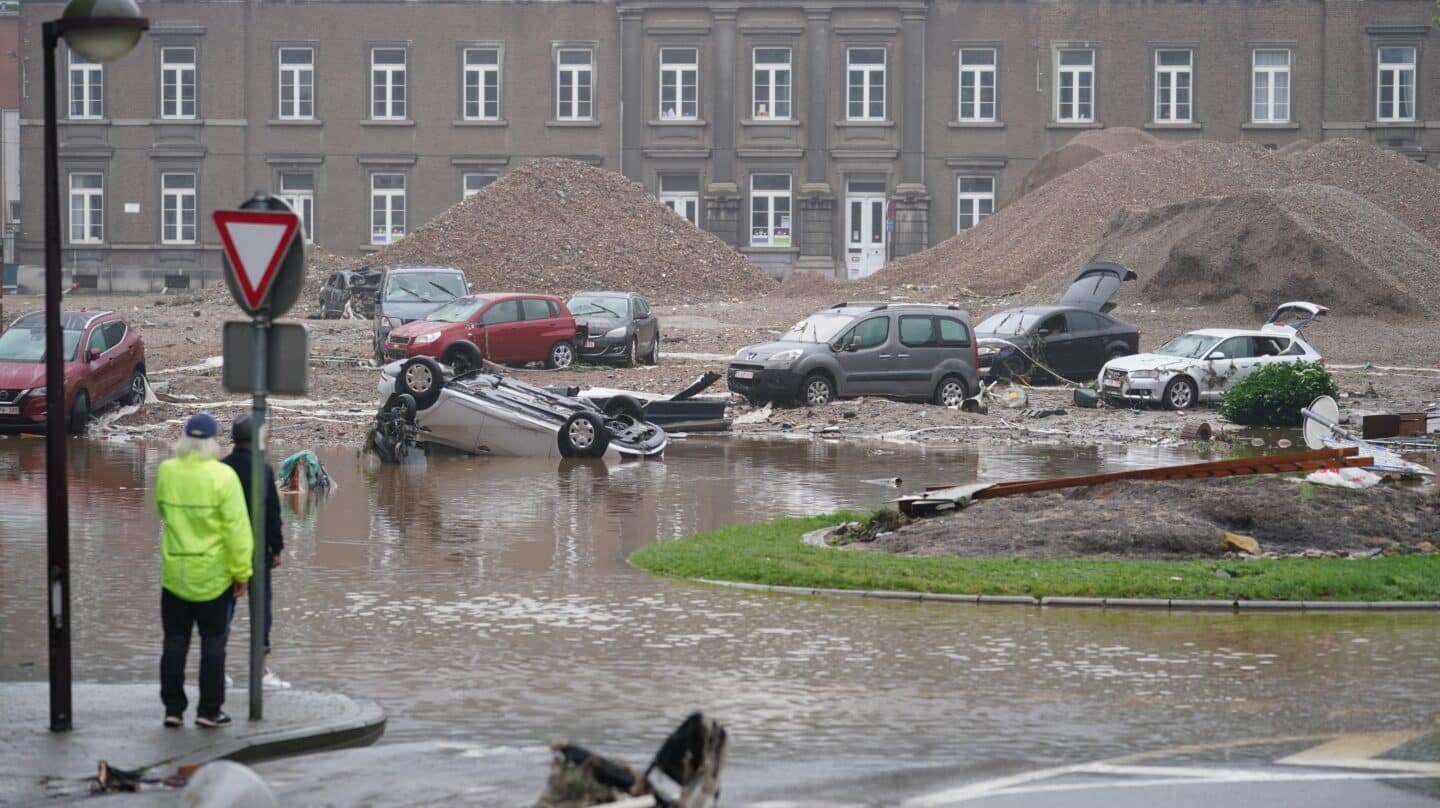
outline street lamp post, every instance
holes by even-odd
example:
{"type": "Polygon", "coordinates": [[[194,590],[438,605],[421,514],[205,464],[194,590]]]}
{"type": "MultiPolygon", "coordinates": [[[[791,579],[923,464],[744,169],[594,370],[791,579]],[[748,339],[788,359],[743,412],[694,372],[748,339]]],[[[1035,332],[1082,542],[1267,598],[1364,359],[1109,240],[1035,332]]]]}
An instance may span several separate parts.
{"type": "Polygon", "coordinates": [[[149,25],[133,0],[71,0],[58,20],[43,22],[44,133],[45,319],[47,494],[47,601],[48,605],[50,725],[52,732],[72,730],[70,628],[68,495],[66,473],[66,401],[61,310],[61,255],[55,51],[62,37],[70,48],[94,62],[109,62],[130,52],[149,25]]]}

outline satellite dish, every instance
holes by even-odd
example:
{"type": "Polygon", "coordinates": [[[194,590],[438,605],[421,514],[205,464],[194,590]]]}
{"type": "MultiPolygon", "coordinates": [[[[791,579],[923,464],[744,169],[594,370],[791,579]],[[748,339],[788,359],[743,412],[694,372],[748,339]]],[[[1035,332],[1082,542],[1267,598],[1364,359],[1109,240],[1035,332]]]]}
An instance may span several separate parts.
{"type": "Polygon", "coordinates": [[[1337,402],[1329,396],[1320,396],[1301,412],[1305,417],[1303,429],[1305,442],[1310,449],[1317,450],[1326,448],[1328,444],[1336,439],[1336,430],[1339,424],[1339,410],[1337,402]]]}

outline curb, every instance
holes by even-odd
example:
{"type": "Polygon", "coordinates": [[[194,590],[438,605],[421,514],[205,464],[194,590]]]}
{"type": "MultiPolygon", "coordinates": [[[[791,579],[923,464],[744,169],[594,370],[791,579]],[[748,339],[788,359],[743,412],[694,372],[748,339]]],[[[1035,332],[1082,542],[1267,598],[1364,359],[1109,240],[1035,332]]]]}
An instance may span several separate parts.
{"type": "Polygon", "coordinates": [[[908,592],[781,586],[698,578],[689,578],[693,582],[741,590],[796,595],[861,598],[978,605],[1012,605],[1048,608],[1135,609],[1178,611],[1219,611],[1259,613],[1266,612],[1351,612],[1440,611],[1440,601],[1391,601],[1379,602],[1347,601],[1277,601],[1059,597],[1045,597],[908,592]]]}

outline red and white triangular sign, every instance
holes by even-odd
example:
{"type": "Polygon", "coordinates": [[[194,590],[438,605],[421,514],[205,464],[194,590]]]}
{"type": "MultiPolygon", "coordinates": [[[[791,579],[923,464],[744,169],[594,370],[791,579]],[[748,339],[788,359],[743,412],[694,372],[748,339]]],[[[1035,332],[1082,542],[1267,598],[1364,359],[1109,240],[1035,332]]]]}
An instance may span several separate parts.
{"type": "Polygon", "coordinates": [[[295,213],[227,210],[214,212],[213,217],[237,281],[251,310],[259,308],[276,276],[276,272],[298,230],[299,220],[295,213]]]}

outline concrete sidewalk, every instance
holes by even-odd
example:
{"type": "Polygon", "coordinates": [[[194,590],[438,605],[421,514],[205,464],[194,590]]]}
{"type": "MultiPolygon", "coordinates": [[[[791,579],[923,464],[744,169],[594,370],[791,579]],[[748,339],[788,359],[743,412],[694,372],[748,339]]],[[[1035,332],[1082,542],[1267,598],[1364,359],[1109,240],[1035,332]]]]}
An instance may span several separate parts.
{"type": "Polygon", "coordinates": [[[266,691],[264,721],[249,722],[247,690],[233,689],[227,693],[227,708],[235,722],[224,729],[202,729],[192,725],[198,693],[187,687],[192,707],[182,729],[164,728],[157,683],[128,685],[76,684],[73,691],[74,731],[62,733],[49,732],[49,699],[47,683],[0,683],[0,805],[39,803],[59,797],[86,794],[101,758],[121,769],[153,768],[150,775],[167,776],[181,764],[196,764],[224,758],[243,762],[371,744],[383,734],[387,717],[377,704],[331,693],[294,690],[266,691]]]}

